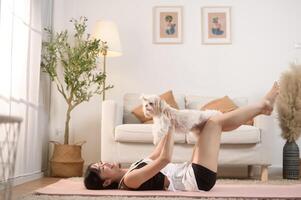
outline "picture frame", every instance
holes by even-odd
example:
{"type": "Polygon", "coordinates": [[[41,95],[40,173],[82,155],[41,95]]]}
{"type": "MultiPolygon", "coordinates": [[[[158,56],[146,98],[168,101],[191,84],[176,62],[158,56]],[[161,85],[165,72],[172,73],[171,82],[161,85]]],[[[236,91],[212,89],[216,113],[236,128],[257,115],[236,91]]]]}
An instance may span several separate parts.
{"type": "Polygon", "coordinates": [[[156,6],[154,7],[153,8],[153,43],[158,44],[181,44],[183,39],[183,19],[182,21],[183,15],[183,7],[181,6],[156,6]]]}
{"type": "Polygon", "coordinates": [[[232,43],[231,38],[231,7],[205,7],[201,8],[201,14],[202,20],[201,18],[202,26],[202,43],[205,44],[230,44],[232,43]]]}

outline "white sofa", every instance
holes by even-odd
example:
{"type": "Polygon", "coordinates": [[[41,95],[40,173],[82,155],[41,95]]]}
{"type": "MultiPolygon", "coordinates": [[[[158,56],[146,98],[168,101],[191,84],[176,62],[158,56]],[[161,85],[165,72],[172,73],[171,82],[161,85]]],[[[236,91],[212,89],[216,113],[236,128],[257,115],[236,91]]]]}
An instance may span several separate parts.
{"type": "MultiPolygon", "coordinates": [[[[131,163],[139,159],[146,157],[154,149],[152,134],[152,124],[141,124],[139,121],[131,112],[135,107],[141,104],[139,98],[140,94],[125,94],[123,105],[118,105],[114,100],[107,100],[102,103],[101,142],[101,159],[105,161],[125,163],[131,163]]],[[[268,152],[268,133],[264,132],[264,128],[261,128],[264,118],[256,116],[254,126],[243,125],[234,131],[222,133],[221,146],[219,157],[219,165],[246,165],[250,174],[252,171],[252,167],[256,165],[261,166],[261,180],[268,180],[268,167],[271,163],[268,152]]],[[[183,162],[191,159],[192,149],[195,139],[188,134],[175,134],[175,144],[173,156],[173,162],[183,162]]],[[[175,94],[175,99],[180,109],[197,109],[208,102],[217,98],[211,97],[205,97],[193,95],[181,95],[175,94]]],[[[234,98],[232,99],[238,106],[247,105],[247,98],[234,98]]]]}

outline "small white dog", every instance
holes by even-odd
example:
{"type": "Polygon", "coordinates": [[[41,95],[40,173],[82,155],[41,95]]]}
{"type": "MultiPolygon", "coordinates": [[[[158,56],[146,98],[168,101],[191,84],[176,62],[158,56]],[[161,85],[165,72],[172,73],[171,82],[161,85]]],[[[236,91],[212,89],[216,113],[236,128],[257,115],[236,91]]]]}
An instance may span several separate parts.
{"type": "Polygon", "coordinates": [[[152,130],[154,140],[154,144],[158,143],[163,135],[167,133],[170,123],[174,123],[176,133],[181,133],[183,134],[191,132],[196,134],[200,132],[203,127],[205,123],[210,117],[221,113],[220,111],[214,110],[207,110],[203,111],[199,110],[179,110],[175,109],[170,106],[163,100],[159,96],[155,95],[143,95],[139,98],[142,99],[143,110],[145,117],[149,118],[153,117],[154,124],[153,127],[153,132],[152,130]]]}

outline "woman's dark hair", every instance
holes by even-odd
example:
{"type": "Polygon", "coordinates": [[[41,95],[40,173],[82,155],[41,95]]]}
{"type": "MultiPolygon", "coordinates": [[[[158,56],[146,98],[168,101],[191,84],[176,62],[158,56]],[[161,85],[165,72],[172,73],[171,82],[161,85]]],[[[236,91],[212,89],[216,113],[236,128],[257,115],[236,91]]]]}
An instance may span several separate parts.
{"type": "Polygon", "coordinates": [[[85,173],[84,180],[84,184],[87,189],[92,190],[110,189],[118,189],[118,183],[116,182],[114,182],[109,185],[105,187],[103,185],[104,181],[105,180],[101,179],[99,170],[92,167],[91,168],[92,164],[90,164],[87,168],[86,172],[85,173]]]}

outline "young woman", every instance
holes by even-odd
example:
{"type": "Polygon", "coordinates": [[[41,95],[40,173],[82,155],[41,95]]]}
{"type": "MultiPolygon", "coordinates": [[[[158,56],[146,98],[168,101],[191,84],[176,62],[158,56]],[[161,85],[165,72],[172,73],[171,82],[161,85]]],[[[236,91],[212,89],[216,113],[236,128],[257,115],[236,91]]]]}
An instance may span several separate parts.
{"type": "Polygon", "coordinates": [[[279,92],[279,85],[275,82],[272,88],[260,102],[255,104],[242,107],[230,112],[214,116],[209,119],[201,129],[194,147],[191,161],[179,164],[170,163],[172,157],[173,143],[174,145],[173,134],[173,126],[169,127],[168,133],[164,136],[151,154],[146,158],[132,164],[129,169],[120,168],[119,164],[113,163],[100,162],[89,165],[85,175],[84,183],[87,189],[114,189],[145,190],[174,190],[197,191],[201,190],[208,191],[215,185],[221,136],[222,131],[230,131],[237,128],[242,124],[260,114],[270,115],[273,110],[273,106],[276,98],[279,92]]]}

